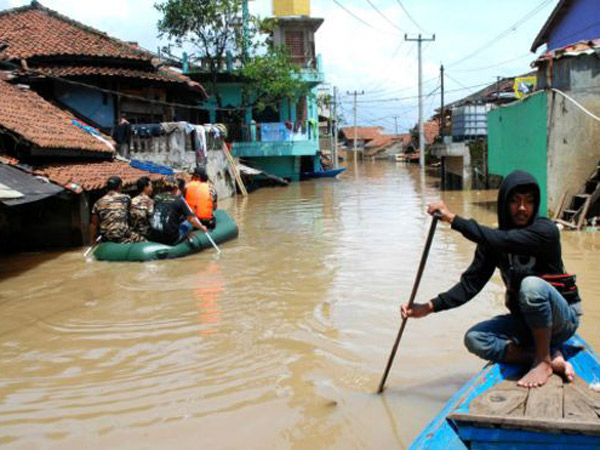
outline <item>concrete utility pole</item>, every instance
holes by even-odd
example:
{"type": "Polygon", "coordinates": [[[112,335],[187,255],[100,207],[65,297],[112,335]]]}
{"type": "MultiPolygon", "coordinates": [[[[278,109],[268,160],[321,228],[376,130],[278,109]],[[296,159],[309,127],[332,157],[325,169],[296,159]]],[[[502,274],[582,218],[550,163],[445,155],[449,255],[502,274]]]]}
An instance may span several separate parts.
{"type": "Polygon", "coordinates": [[[398,133],[398,124],[397,122],[398,116],[394,116],[395,124],[395,134],[397,137],[398,133]]]}
{"type": "Polygon", "coordinates": [[[338,130],[337,105],[337,88],[335,85],[333,88],[333,117],[331,125],[331,131],[333,139],[332,140],[332,157],[334,165],[334,169],[338,169],[338,156],[337,149],[338,139],[337,134],[338,130]]]}
{"type": "Polygon", "coordinates": [[[440,134],[443,140],[444,132],[445,119],[444,108],[444,67],[442,64],[440,68],[441,90],[441,98],[440,119],[440,134]]]}
{"type": "Polygon", "coordinates": [[[357,96],[360,95],[364,95],[364,91],[359,92],[357,91],[351,92],[347,91],[348,96],[349,95],[353,95],[354,97],[353,105],[354,125],[354,138],[353,149],[355,161],[357,158],[357,96]]]}
{"type": "Polygon", "coordinates": [[[420,33],[417,38],[408,38],[408,34],[405,34],[405,41],[416,41],[418,44],[418,77],[419,117],[419,153],[420,151],[419,162],[421,170],[424,170],[425,166],[425,148],[424,135],[423,112],[423,103],[422,80],[422,42],[427,41],[435,41],[435,34],[432,35],[432,38],[423,38],[420,33]]]}

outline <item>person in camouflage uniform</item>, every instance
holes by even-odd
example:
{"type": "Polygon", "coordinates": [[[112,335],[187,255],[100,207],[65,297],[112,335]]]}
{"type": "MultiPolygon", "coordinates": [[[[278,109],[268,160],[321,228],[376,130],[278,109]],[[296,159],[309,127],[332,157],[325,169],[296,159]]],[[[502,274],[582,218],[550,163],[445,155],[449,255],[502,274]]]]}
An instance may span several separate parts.
{"type": "Polygon", "coordinates": [[[147,237],[149,233],[150,227],[149,221],[154,211],[154,203],[150,196],[152,194],[153,188],[152,183],[149,177],[143,177],[138,180],[137,185],[138,191],[141,193],[132,199],[130,209],[130,219],[132,230],[140,236],[147,237]]]}
{"type": "Polygon", "coordinates": [[[112,176],[107,180],[106,187],[108,192],[95,203],[92,209],[92,214],[90,228],[90,238],[93,243],[96,239],[99,231],[103,241],[108,241],[120,243],[139,242],[145,239],[132,231],[129,225],[129,211],[131,200],[129,196],[121,193],[122,181],[120,177],[116,176],[112,176]]]}

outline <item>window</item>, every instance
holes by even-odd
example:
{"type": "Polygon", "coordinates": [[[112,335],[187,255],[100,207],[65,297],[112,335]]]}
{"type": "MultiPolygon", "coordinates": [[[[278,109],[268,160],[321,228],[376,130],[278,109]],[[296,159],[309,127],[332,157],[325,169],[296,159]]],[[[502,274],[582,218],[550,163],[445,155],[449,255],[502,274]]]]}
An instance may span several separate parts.
{"type": "Polygon", "coordinates": [[[292,61],[296,63],[304,63],[306,55],[304,35],[304,30],[287,30],[285,33],[285,44],[287,49],[290,53],[292,61]]]}

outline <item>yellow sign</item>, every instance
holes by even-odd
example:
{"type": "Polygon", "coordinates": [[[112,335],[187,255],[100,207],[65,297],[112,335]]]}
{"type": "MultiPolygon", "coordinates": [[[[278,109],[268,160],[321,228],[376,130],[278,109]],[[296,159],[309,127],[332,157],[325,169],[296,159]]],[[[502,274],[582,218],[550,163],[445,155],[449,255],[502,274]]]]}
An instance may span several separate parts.
{"type": "Polygon", "coordinates": [[[537,85],[537,79],[534,75],[529,77],[519,77],[515,78],[514,83],[514,91],[517,98],[521,98],[531,93],[536,89],[537,85]]]}

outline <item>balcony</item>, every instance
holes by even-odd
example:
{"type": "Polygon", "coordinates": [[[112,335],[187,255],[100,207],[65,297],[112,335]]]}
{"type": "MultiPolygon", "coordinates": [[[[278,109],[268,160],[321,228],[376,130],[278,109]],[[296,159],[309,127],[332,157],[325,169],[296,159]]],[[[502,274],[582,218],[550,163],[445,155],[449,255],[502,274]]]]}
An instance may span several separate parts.
{"type": "Polygon", "coordinates": [[[306,121],[293,123],[289,122],[282,122],[241,125],[241,129],[234,132],[235,140],[233,144],[233,152],[234,156],[247,157],[292,156],[315,155],[318,150],[318,132],[313,124],[306,121]]]}

